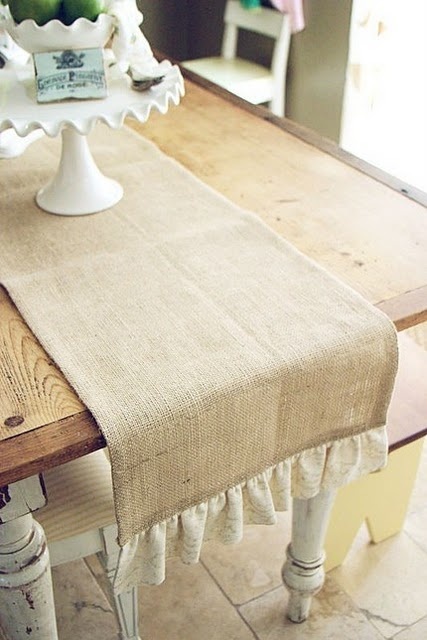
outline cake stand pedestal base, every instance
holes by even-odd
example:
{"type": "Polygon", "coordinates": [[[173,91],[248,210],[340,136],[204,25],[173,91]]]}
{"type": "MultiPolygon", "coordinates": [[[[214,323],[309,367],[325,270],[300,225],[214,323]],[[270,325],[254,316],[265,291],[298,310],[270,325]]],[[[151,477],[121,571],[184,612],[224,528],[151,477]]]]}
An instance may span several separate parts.
{"type": "Polygon", "coordinates": [[[36,202],[40,208],[50,213],[69,216],[85,215],[95,213],[110,208],[120,201],[123,195],[123,189],[119,183],[103,175],[96,165],[89,148],[86,136],[78,133],[74,128],[66,127],[61,131],[62,141],[62,146],[60,162],[56,175],[46,186],[39,190],[36,196],[36,202]]]}

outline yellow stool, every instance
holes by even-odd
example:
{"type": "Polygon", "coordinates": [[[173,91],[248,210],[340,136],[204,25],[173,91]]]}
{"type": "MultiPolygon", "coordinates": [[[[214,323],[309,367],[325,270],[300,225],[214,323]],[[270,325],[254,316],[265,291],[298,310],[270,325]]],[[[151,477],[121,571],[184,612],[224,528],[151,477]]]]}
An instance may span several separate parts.
{"type": "Polygon", "coordinates": [[[427,352],[402,332],[399,336],[399,369],[388,416],[389,454],[388,464],[383,470],[363,477],[339,490],[332,510],[325,542],[326,559],[325,570],[330,570],[342,564],[361,525],[366,522],[371,541],[377,543],[399,532],[403,527],[419,464],[427,428],[427,395],[425,386],[427,378],[427,352]]]}
{"type": "Polygon", "coordinates": [[[328,571],[342,564],[362,523],[366,522],[371,541],[377,543],[399,532],[403,528],[409,502],[415,481],[425,438],[421,438],[390,453],[387,468],[369,475],[340,489],[337,494],[331,514],[325,542],[326,561],[324,570],[328,571]]]}

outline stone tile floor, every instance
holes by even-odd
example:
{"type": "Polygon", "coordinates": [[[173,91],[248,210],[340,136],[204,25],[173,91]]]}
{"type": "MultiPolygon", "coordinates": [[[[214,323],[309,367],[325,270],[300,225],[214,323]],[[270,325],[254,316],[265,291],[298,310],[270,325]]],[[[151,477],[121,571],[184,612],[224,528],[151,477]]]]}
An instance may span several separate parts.
{"type": "MultiPolygon", "coordinates": [[[[295,625],[285,620],[286,591],[281,585],[280,570],[289,536],[289,514],[283,514],[275,527],[247,527],[244,541],[238,545],[226,547],[212,543],[206,544],[201,562],[194,566],[185,566],[178,560],[169,562],[167,581],[159,587],[140,588],[140,632],[142,640],[341,640],[425,640],[427,636],[427,448],[426,444],[404,531],[377,545],[370,544],[365,530],[361,530],[344,564],[328,574],[323,591],[315,598],[310,619],[305,624],[295,625]]],[[[102,589],[103,578],[95,557],[53,569],[60,640],[119,640],[118,629],[109,603],[102,589]]]]}

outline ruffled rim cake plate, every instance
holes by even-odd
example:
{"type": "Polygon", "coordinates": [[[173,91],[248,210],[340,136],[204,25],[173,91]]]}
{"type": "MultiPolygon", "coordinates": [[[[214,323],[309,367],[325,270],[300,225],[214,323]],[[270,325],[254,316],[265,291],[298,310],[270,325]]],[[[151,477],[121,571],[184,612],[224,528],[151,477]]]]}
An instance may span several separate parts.
{"type": "Polygon", "coordinates": [[[40,128],[50,137],[56,137],[64,127],[73,127],[79,134],[88,135],[98,121],[103,122],[113,129],[121,128],[126,117],[132,117],[141,122],[147,121],[153,108],[163,114],[167,112],[170,103],[178,105],[184,93],[184,85],[181,73],[178,67],[166,60],[160,62],[156,71],[160,75],[164,75],[163,81],[145,92],[132,91],[130,77],[125,75],[115,78],[108,78],[108,96],[100,100],[84,100],[53,103],[40,105],[36,99],[36,90],[33,70],[29,67],[19,71],[2,70],[0,78],[0,132],[12,128],[22,137],[34,130],[40,128]]]}
{"type": "Polygon", "coordinates": [[[177,106],[184,93],[184,85],[181,73],[178,67],[165,60],[158,64],[155,75],[164,76],[160,83],[143,92],[132,90],[130,76],[122,74],[108,79],[108,95],[105,99],[72,101],[42,104],[37,104],[34,71],[28,67],[17,71],[2,71],[0,78],[0,132],[14,129],[19,136],[25,136],[39,129],[52,138],[62,133],[62,150],[58,170],[52,180],[36,194],[36,201],[40,208],[50,213],[69,216],[77,216],[95,213],[113,207],[123,197],[123,190],[120,184],[102,174],[96,165],[90,152],[86,137],[99,121],[114,129],[120,129],[126,117],[131,117],[143,123],[147,121],[153,109],[165,115],[171,102],[177,106]]]}

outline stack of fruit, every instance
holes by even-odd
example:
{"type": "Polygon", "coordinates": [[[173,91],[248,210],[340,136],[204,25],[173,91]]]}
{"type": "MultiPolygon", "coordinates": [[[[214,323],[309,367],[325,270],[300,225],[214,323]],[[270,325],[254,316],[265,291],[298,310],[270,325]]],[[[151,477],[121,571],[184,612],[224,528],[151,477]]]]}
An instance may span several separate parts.
{"type": "Polygon", "coordinates": [[[101,13],[105,12],[107,4],[105,0],[1,0],[1,3],[9,6],[10,14],[16,23],[20,23],[27,19],[33,19],[40,27],[51,20],[57,19],[66,25],[71,25],[77,18],[85,18],[95,22],[101,13]]]}

